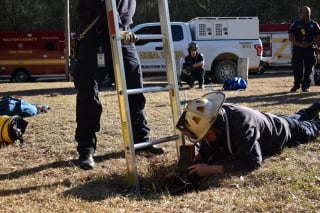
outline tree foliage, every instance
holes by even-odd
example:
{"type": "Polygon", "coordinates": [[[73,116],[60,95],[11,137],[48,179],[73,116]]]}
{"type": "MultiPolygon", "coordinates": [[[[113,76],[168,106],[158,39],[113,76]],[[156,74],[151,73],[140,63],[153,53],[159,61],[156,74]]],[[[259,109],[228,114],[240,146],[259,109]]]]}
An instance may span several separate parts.
{"type": "Polygon", "coordinates": [[[54,0],[48,0],[44,1],[40,0],[2,0],[2,4],[0,5],[0,9],[2,12],[2,17],[0,20],[0,31],[21,31],[46,30],[50,30],[61,29],[61,26],[64,26],[64,15],[63,4],[59,4],[54,0]]]}
{"type": "MultiPolygon", "coordinates": [[[[188,21],[197,16],[207,17],[214,16],[222,17],[241,16],[258,16],[261,23],[269,23],[290,22],[298,18],[300,9],[303,5],[307,5],[311,7],[312,11],[312,18],[318,21],[320,20],[320,5],[317,0],[297,0],[293,1],[289,0],[271,0],[267,1],[263,0],[169,0],[170,17],[172,21],[188,21]]],[[[37,31],[64,30],[64,22],[65,16],[64,11],[64,5],[66,1],[56,0],[1,0],[0,8],[2,12],[2,17],[0,20],[0,31],[37,31]]],[[[159,13],[157,4],[158,0],[138,0],[136,14],[134,18],[134,24],[148,22],[159,21],[159,13]]],[[[70,10],[71,30],[74,30],[77,22],[77,13],[76,15],[77,0],[70,0],[70,10]]]]}

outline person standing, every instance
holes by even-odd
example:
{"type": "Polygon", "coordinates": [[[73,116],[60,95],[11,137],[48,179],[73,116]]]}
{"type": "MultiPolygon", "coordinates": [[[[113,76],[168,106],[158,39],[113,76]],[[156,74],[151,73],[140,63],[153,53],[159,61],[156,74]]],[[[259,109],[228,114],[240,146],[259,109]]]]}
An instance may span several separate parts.
{"type": "Polygon", "coordinates": [[[180,78],[183,81],[187,82],[190,88],[194,88],[194,82],[197,80],[199,83],[199,89],[204,89],[204,79],[205,75],[204,64],[204,59],[203,54],[198,52],[198,48],[199,49],[197,44],[193,42],[192,42],[188,45],[188,49],[189,55],[186,56],[184,62],[182,69],[182,72],[180,78]]]}
{"type": "Polygon", "coordinates": [[[301,11],[301,19],[296,21],[292,23],[288,32],[289,34],[289,39],[292,44],[292,63],[294,78],[294,84],[290,91],[291,92],[295,92],[301,87],[303,92],[309,92],[309,89],[311,81],[310,76],[314,67],[316,63],[316,55],[317,45],[319,41],[320,35],[320,29],[318,24],[313,20],[311,20],[311,10],[308,6],[304,6],[301,11]]]}
{"type": "MultiPolygon", "coordinates": [[[[79,24],[80,32],[86,32],[80,40],[78,49],[77,60],[77,67],[74,74],[74,84],[77,91],[76,102],[76,118],[77,126],[75,132],[75,139],[78,143],[77,150],[79,154],[79,167],[86,170],[94,168],[95,164],[93,156],[96,149],[97,139],[96,134],[100,129],[100,119],[102,111],[102,106],[99,97],[99,83],[105,77],[107,70],[113,70],[112,55],[105,4],[104,0],[78,0],[78,6],[79,24]],[[98,69],[101,73],[97,74],[97,67],[105,66],[106,69],[98,69]],[[101,57],[96,54],[106,54],[101,57]]],[[[126,31],[131,43],[122,44],[122,49],[127,87],[128,89],[139,88],[143,87],[141,67],[134,41],[135,34],[130,33],[130,28],[136,7],[136,0],[116,0],[119,19],[119,26],[121,31],[126,31]]],[[[129,105],[134,140],[134,144],[149,141],[149,135],[150,129],[147,124],[147,120],[144,113],[144,109],[146,102],[145,96],[141,93],[128,96],[130,107],[129,105]]],[[[151,146],[143,149],[153,154],[161,154],[165,152],[161,147],[151,146]]]]}

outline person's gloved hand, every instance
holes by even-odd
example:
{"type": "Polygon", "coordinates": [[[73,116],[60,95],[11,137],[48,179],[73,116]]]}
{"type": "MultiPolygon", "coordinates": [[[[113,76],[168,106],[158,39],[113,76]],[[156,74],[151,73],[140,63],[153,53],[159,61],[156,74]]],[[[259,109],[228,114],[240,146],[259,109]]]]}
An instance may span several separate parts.
{"type": "Polygon", "coordinates": [[[133,32],[127,31],[122,31],[121,30],[120,35],[124,37],[123,41],[122,39],[122,44],[128,44],[137,42],[139,39],[133,32]]]}

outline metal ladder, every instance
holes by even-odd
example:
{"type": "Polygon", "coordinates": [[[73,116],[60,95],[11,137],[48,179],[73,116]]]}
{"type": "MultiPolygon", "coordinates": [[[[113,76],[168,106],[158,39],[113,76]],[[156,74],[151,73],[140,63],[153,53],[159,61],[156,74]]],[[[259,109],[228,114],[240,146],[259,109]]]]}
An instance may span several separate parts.
{"type": "Polygon", "coordinates": [[[174,56],[171,30],[168,4],[168,0],[158,0],[158,7],[160,19],[161,30],[161,34],[157,35],[138,35],[139,39],[162,39],[164,52],[166,63],[166,73],[168,84],[165,86],[146,87],[138,89],[131,89],[127,90],[126,83],[124,66],[121,46],[121,42],[124,38],[120,34],[120,30],[118,24],[118,20],[117,9],[115,0],[105,0],[110,34],[110,39],[112,50],[116,84],[116,88],[120,110],[121,124],[123,133],[124,149],[128,172],[127,177],[127,181],[130,186],[136,187],[136,191],[140,192],[140,186],[136,163],[135,149],[147,147],[152,145],[170,141],[176,141],[177,156],[179,156],[179,147],[182,143],[184,139],[180,133],[175,128],[175,126],[178,121],[180,113],[180,103],[178,85],[176,73],[176,66],[174,56]],[[168,91],[170,99],[173,122],[173,127],[175,135],[162,138],[139,144],[134,144],[132,128],[130,118],[128,95],[150,92],[159,92],[161,91],[168,91]]]}

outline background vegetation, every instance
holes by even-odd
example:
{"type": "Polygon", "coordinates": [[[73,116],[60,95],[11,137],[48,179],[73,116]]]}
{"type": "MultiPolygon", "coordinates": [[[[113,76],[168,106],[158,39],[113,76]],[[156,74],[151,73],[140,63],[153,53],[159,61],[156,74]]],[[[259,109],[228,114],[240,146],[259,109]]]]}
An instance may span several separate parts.
{"type": "MultiPolygon", "coordinates": [[[[172,21],[187,21],[198,16],[258,16],[261,23],[265,23],[290,22],[298,18],[300,9],[304,5],[311,6],[313,19],[320,21],[320,5],[318,0],[271,0],[267,1],[263,0],[169,0],[170,16],[172,21]]],[[[40,0],[1,0],[0,9],[2,12],[2,17],[0,20],[0,31],[45,31],[64,30],[64,0],[48,0],[44,1],[40,0]]],[[[152,21],[159,21],[157,5],[157,1],[153,0],[137,0],[138,5],[135,20],[135,24],[152,21]]],[[[74,31],[77,22],[76,13],[77,0],[70,0],[70,8],[71,30],[74,31]]]]}

